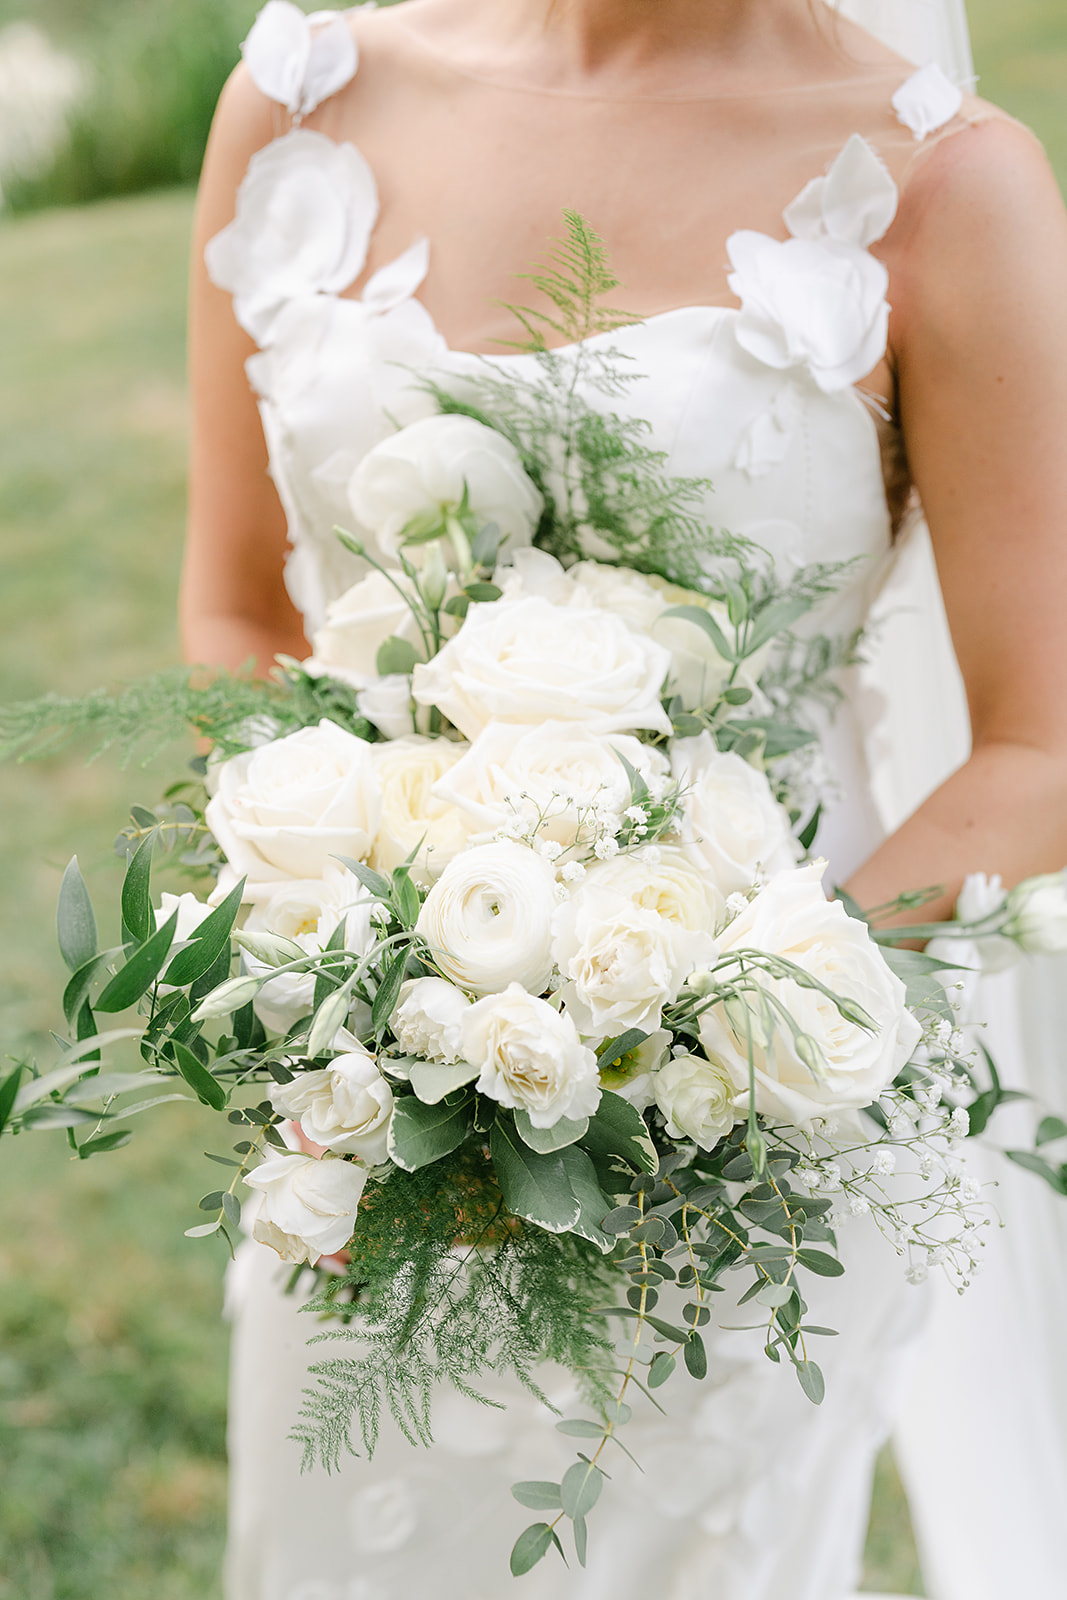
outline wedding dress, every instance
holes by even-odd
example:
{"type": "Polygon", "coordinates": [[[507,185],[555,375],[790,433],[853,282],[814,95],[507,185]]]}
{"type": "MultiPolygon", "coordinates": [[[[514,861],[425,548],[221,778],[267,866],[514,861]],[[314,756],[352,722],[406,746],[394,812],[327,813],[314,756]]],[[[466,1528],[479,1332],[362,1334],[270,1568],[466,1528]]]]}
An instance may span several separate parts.
{"type": "MultiPolygon", "coordinates": [[[[721,304],[691,305],[651,316],[610,336],[637,376],[621,398],[587,397],[645,420],[672,473],[709,479],[707,520],[765,546],[784,575],[811,561],[852,562],[841,588],[817,618],[820,631],[845,632],[864,624],[895,571],[893,482],[900,440],[858,387],[886,351],[887,274],[868,249],[887,232],[914,161],[985,114],[938,71],[902,67],[865,81],[848,135],[825,145],[810,94],[781,105],[783,145],[802,172],[782,223],[735,232],[726,244],[734,267],[721,304]]],[[[929,1305],[928,1289],[906,1284],[901,1261],[865,1218],[841,1232],[846,1277],[813,1286],[811,1319],[841,1332],[825,1343],[826,1401],[813,1408],[788,1372],[766,1361],[759,1334],[718,1329],[709,1340],[709,1380],[667,1386],[668,1417],[639,1407],[625,1437],[643,1472],[620,1455],[592,1522],[587,1570],[545,1561],[520,1583],[527,1600],[772,1600],[845,1600],[857,1584],[873,1461],[898,1412],[929,1305]]],[[[229,1285],[234,1337],[230,1444],[232,1481],[228,1600],[494,1600],[509,1591],[508,1550],[529,1517],[508,1496],[515,1478],[557,1477],[572,1453],[543,1410],[516,1388],[489,1387],[506,1409],[488,1409],[446,1392],[435,1407],[433,1451],[415,1449],[387,1425],[374,1460],[350,1459],[338,1475],[299,1471],[299,1448],[287,1438],[299,1411],[309,1360],[345,1345],[307,1347],[316,1326],[280,1288],[288,1272],[263,1245],[243,1244],[229,1285]]],[[[434,409],[418,378],[459,386],[487,367],[531,379],[537,370],[528,354],[480,357],[449,349],[418,297],[434,244],[419,240],[352,295],[378,215],[375,177],[356,148],[301,126],[254,156],[233,223],[209,245],[208,268],[260,348],[248,365],[292,542],[286,582],[311,631],[360,569],[331,533],[352,520],[344,489],[358,460],[384,435],[434,409]]],[[[822,740],[831,794],[817,844],[841,882],[884,837],[889,809],[884,707],[872,675],[854,677],[822,740]]],[[[359,64],[346,19],[321,13],[308,26],[274,5],[253,34],[245,59],[261,90],[303,116],[348,88],[359,64]]],[[[564,1403],[569,1380],[548,1375],[549,1394],[564,1403]]],[[[942,1466],[930,1475],[933,1500],[946,1477],[942,1466]]]]}

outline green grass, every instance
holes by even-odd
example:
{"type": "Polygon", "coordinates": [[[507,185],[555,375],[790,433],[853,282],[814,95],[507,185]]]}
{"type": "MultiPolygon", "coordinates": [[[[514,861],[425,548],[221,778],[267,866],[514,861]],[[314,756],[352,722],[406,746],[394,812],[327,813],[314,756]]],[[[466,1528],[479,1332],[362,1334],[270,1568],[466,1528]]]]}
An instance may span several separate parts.
{"type": "MultiPolygon", "coordinates": [[[[170,1107],[155,1114],[160,1141],[140,1127],[129,1150],[76,1165],[58,1135],[4,1142],[0,1166],[0,1600],[218,1600],[224,1489],[223,1431],[225,1332],[219,1317],[221,1262],[213,1246],[183,1238],[210,1174],[200,1154],[213,1128],[207,1113],[170,1107]]],[[[174,607],[184,496],[183,302],[190,196],[176,192],[17,219],[0,226],[0,528],[0,698],[7,700],[131,677],[177,659],[174,607]]],[[[35,1046],[46,1060],[63,975],[51,929],[61,867],[76,847],[100,904],[114,904],[118,879],[110,844],[131,799],[152,799],[177,767],[143,774],[73,759],[0,771],[0,1050],[35,1046]]],[[[983,90],[1038,128],[1064,177],[1067,171],[1067,15],[1059,0],[972,0],[983,90]]],[[[867,1554],[867,1588],[921,1594],[905,1506],[890,1459],[883,1458],[867,1554]]]]}

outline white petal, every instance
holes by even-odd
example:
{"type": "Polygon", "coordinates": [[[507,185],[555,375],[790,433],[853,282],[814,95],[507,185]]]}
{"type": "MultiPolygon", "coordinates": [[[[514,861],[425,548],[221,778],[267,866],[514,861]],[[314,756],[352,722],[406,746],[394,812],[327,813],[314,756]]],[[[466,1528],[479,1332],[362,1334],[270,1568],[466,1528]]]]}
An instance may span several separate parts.
{"type": "Polygon", "coordinates": [[[825,236],[825,224],[823,218],[823,195],[826,183],[825,177],[819,177],[810,181],[783,213],[783,217],[790,232],[795,238],[818,239],[825,236]]]}
{"type": "Polygon", "coordinates": [[[921,68],[900,87],[891,99],[899,121],[912,131],[917,141],[922,141],[928,133],[935,131],[947,124],[959,111],[963,102],[963,95],[959,88],[949,80],[938,64],[932,63],[921,68]]]}
{"type": "Polygon", "coordinates": [[[886,234],[896,214],[899,193],[888,171],[870,144],[859,135],[853,135],[829,169],[822,195],[822,210],[827,233],[832,240],[865,248],[886,234]]]}
{"type": "Polygon", "coordinates": [[[346,20],[342,14],[316,13],[311,24],[326,16],[330,18],[321,29],[312,28],[310,47],[303,79],[300,108],[301,114],[308,114],[352,80],[358,68],[358,53],[355,40],[346,20]]]}
{"type": "Polygon", "coordinates": [[[429,265],[429,241],[423,237],[397,258],[383,267],[369,279],[362,296],[363,304],[370,310],[377,313],[388,312],[413,296],[425,278],[429,265]]]}
{"type": "Polygon", "coordinates": [[[309,20],[291,0],[268,0],[241,47],[245,63],[254,82],[264,95],[284,105],[294,114],[300,109],[301,91],[307,66],[311,43],[309,20]]]}

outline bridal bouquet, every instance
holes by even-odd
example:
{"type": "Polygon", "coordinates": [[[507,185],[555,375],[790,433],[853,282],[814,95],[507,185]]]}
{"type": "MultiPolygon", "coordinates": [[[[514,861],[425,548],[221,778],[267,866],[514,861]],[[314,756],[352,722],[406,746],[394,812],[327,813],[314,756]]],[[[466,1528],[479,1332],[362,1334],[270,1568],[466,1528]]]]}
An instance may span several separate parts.
{"type": "MultiPolygon", "coordinates": [[[[807,568],[782,585],[759,550],[699,524],[693,485],[669,480],[629,425],[579,408],[566,363],[595,358],[550,354],[537,390],[489,376],[375,447],[355,472],[349,491],[365,575],[332,605],[307,662],[283,661],[273,681],[157,679],[113,703],[91,698],[66,720],[142,731],[160,713],[192,721],[214,741],[204,790],[182,785],[154,812],[137,807],[125,835],[120,940],[104,950],[76,860],[63,881],[59,919],[71,1043],[54,1071],[16,1070],[0,1088],[0,1126],[62,1126],[83,1158],[119,1146],[132,1113],[191,1090],[237,1136],[191,1234],[234,1238],[241,1223],[318,1286],[312,1304],[353,1352],[321,1361],[298,1429],[310,1457],[335,1463],[355,1437],[372,1452],[384,1407],[413,1442],[430,1442],[432,1391],[442,1381],[473,1394],[482,1375],[507,1372],[538,1394],[537,1364],[560,1361],[580,1378],[585,1412],[557,1423],[583,1447],[560,1481],[515,1484],[515,1498],[541,1514],[516,1542],[511,1569],[524,1573],[554,1545],[565,1520],[584,1563],[587,1522],[635,1390],[655,1393],[679,1365],[700,1380],[717,1296],[752,1304],[772,1360],[790,1365],[813,1402],[824,1392],[804,1285],[842,1272],[835,1232],[849,1216],[870,1212],[916,1280],[938,1265],[964,1285],[979,1255],[980,1197],[960,1158],[976,1077],[935,957],[898,948],[849,902],[825,897],[822,861],[806,859],[820,818],[811,710],[856,644],[793,630],[837,581],[832,568],[807,568]],[[153,895],[152,865],[169,855],[215,878],[209,894],[153,895]],[[124,1034],[138,1037],[144,1071],[106,1072],[101,1053],[124,1034]],[[101,1034],[100,1019],[124,1013],[132,1026],[101,1034]]],[[[1062,884],[1040,881],[1006,897],[977,893],[977,935],[1040,944],[1067,904],[1062,884]]]]}

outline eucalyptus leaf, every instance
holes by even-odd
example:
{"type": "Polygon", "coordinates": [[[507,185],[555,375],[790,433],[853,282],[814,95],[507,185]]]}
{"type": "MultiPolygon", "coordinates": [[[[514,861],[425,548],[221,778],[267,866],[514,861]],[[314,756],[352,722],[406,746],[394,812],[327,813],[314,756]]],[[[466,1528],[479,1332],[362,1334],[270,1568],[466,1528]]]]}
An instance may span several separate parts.
{"type": "Polygon", "coordinates": [[[75,854],[65,870],[60,889],[57,911],[57,928],[59,947],[65,963],[72,972],[85,965],[97,953],[97,928],[91,900],[75,854]]]}
{"type": "Polygon", "coordinates": [[[377,651],[376,666],[379,677],[402,675],[410,675],[419,658],[414,646],[407,640],[394,636],[389,636],[383,642],[377,651]]]}
{"type": "Polygon", "coordinates": [[[228,1102],[229,1095],[226,1089],[185,1045],[176,1040],[173,1042],[176,1064],[181,1075],[202,1102],[217,1110],[222,1110],[228,1102]]]}
{"type": "Polygon", "coordinates": [[[717,654],[726,662],[733,662],[739,659],[735,648],[728,643],[725,636],[708,611],[701,607],[684,605],[670,608],[663,612],[663,618],[676,618],[687,621],[698,627],[709,637],[717,654]]]}
{"type": "Polygon", "coordinates": [[[580,1460],[569,1468],[561,1480],[560,1495],[564,1511],[572,1518],[584,1517],[598,1501],[603,1488],[604,1476],[600,1469],[588,1461],[580,1460]]]}
{"type": "Polygon", "coordinates": [[[532,1524],[519,1537],[512,1550],[510,1560],[510,1568],[512,1575],[518,1577],[530,1571],[545,1555],[553,1543],[563,1553],[559,1541],[552,1528],[546,1522],[532,1524]]]}
{"type": "Polygon", "coordinates": [[[511,1494],[520,1504],[530,1509],[551,1510],[561,1509],[562,1505],[559,1483],[539,1480],[517,1482],[511,1486],[511,1494]]]}
{"type": "Polygon", "coordinates": [[[87,1140],[78,1146],[78,1155],[80,1159],[85,1160],[97,1154],[110,1152],[123,1147],[130,1142],[132,1135],[128,1130],[123,1130],[104,1133],[87,1140]]]}
{"type": "Polygon", "coordinates": [[[841,1262],[834,1257],[822,1252],[801,1248],[798,1253],[798,1260],[805,1267],[819,1275],[826,1277],[837,1277],[844,1274],[845,1269],[841,1262]]]}
{"type": "Polygon", "coordinates": [[[813,1361],[805,1360],[797,1363],[796,1369],[798,1378],[805,1393],[814,1404],[821,1404],[825,1394],[825,1381],[820,1368],[813,1361]]]}

